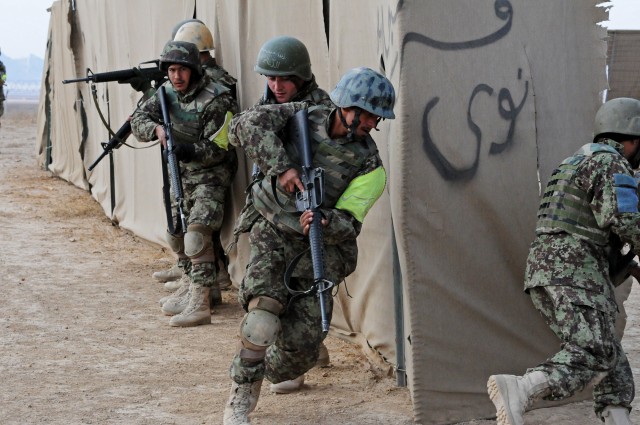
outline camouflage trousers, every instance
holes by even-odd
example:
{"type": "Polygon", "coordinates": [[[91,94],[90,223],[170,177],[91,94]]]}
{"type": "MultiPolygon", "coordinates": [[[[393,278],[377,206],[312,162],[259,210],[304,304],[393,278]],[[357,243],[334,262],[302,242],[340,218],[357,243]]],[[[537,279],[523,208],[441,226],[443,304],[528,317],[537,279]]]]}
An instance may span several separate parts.
{"type": "MultiPolygon", "coordinates": [[[[224,201],[228,188],[208,181],[204,182],[198,181],[197,176],[185,172],[182,179],[184,198],[183,207],[187,227],[192,224],[202,224],[211,228],[213,232],[212,238],[219,238],[219,231],[222,225],[224,213],[224,201]]],[[[213,287],[216,277],[216,266],[215,261],[195,264],[191,264],[191,260],[184,254],[178,254],[178,264],[190,277],[195,286],[213,287]]],[[[172,206],[173,217],[178,217],[177,205],[173,201],[172,206]]],[[[215,249],[219,244],[214,240],[214,249],[217,255],[219,251],[215,249]]]]}
{"type": "Polygon", "coordinates": [[[553,332],[562,341],[561,350],[541,364],[527,372],[538,370],[548,374],[552,394],[545,399],[558,400],[567,398],[581,390],[592,381],[596,382],[601,379],[593,388],[594,408],[597,415],[608,405],[616,405],[631,408],[631,403],[634,398],[634,382],[629,363],[621,345],[615,335],[615,313],[607,313],[588,306],[577,304],[575,299],[576,289],[559,286],[532,287],[529,291],[534,306],[542,315],[553,332]]]}
{"type": "MultiPolygon", "coordinates": [[[[239,290],[239,300],[245,309],[250,299],[258,296],[266,296],[277,300],[288,308],[280,315],[281,328],[274,344],[268,347],[265,358],[262,362],[256,363],[244,361],[237,354],[233,359],[230,371],[231,378],[239,384],[258,381],[265,377],[273,383],[293,379],[305,373],[315,365],[319,351],[319,347],[326,335],[322,332],[320,308],[317,295],[309,295],[298,298],[289,304],[291,296],[284,283],[284,275],[289,259],[287,254],[291,248],[293,252],[303,252],[309,246],[307,241],[286,235],[276,229],[266,220],[261,218],[253,225],[250,235],[250,257],[245,276],[239,290]]],[[[289,282],[293,290],[308,290],[313,282],[313,278],[295,277],[289,282]]],[[[331,319],[333,301],[331,295],[325,295],[325,304],[329,320],[331,319]]]]}

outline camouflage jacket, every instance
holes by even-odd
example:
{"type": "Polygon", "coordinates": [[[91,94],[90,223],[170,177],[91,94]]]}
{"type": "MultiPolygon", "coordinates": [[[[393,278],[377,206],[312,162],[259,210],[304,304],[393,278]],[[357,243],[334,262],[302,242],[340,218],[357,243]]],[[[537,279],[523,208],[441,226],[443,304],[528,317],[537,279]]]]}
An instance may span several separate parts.
{"type": "Polygon", "coordinates": [[[234,98],[235,98],[235,87],[237,83],[237,79],[232,76],[223,68],[217,64],[216,59],[212,57],[202,64],[204,72],[208,75],[211,80],[218,83],[223,85],[230,89],[234,98]]]}
{"type": "MultiPolygon", "coordinates": [[[[598,244],[588,238],[565,231],[559,231],[548,233],[538,230],[538,234],[530,249],[525,276],[525,289],[547,285],[571,287],[577,303],[615,312],[615,301],[613,297],[613,287],[609,274],[608,258],[610,246],[598,244]]],[[[584,198],[599,230],[618,235],[622,241],[629,243],[637,250],[640,246],[640,213],[638,209],[637,183],[633,179],[632,167],[622,154],[622,146],[614,141],[607,139],[601,142],[616,149],[618,153],[604,151],[587,157],[579,163],[569,183],[569,190],[584,193],[584,198]]],[[[554,173],[563,171],[561,165],[554,173]]],[[[549,207],[541,204],[540,209],[549,207]]]]}
{"type": "MultiPolygon", "coordinates": [[[[189,169],[203,169],[215,166],[225,161],[228,156],[227,151],[209,140],[224,124],[228,112],[236,113],[238,109],[237,104],[228,91],[217,96],[207,105],[202,113],[201,120],[203,124],[199,141],[194,143],[195,153],[195,159],[187,164],[189,169]]],[[[133,115],[131,122],[133,134],[142,142],[148,142],[156,139],[155,130],[156,126],[162,123],[162,113],[157,92],[145,102],[133,115]]],[[[184,94],[176,92],[180,108],[185,109],[191,108],[194,101],[200,92],[212,81],[206,75],[194,87],[184,94]]],[[[168,81],[164,85],[170,86],[172,82],[168,81]]],[[[181,163],[181,168],[185,167],[181,163]]]]}
{"type": "MultiPolygon", "coordinates": [[[[309,106],[304,102],[291,102],[286,104],[257,106],[246,111],[236,119],[232,121],[229,132],[229,142],[244,149],[247,156],[256,163],[265,176],[277,176],[291,168],[300,168],[289,156],[283,141],[280,137],[289,119],[297,112],[309,106]]],[[[361,229],[361,222],[348,212],[334,207],[334,205],[324,205],[321,213],[330,221],[324,229],[325,244],[337,244],[349,240],[355,241],[361,229]]],[[[382,162],[376,150],[370,154],[352,180],[360,176],[364,176],[378,169],[382,169],[382,162]]],[[[325,120],[319,123],[310,120],[309,124],[311,133],[319,133],[317,126],[324,126],[324,131],[328,132],[334,116],[335,109],[320,106],[325,120]]],[[[362,141],[349,142],[346,138],[333,140],[338,143],[362,143],[362,141]]],[[[247,231],[250,229],[246,228],[239,231],[247,231]]]]}

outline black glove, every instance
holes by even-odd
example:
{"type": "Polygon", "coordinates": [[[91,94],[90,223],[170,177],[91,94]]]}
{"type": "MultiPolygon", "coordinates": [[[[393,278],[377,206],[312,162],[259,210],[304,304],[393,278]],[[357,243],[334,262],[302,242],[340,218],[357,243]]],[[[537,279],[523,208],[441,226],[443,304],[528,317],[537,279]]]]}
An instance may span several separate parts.
{"type": "Polygon", "coordinates": [[[195,146],[192,144],[186,144],[182,143],[175,146],[173,151],[176,156],[176,159],[181,162],[186,163],[191,162],[195,157],[195,146]]]}

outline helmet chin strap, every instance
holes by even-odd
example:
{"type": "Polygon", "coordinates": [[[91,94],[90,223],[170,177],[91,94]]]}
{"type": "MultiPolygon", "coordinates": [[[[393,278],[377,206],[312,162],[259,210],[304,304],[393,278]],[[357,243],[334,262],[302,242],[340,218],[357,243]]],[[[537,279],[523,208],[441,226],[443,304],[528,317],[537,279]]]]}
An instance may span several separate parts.
{"type": "Polygon", "coordinates": [[[640,165],[640,142],[637,143],[635,153],[629,162],[634,170],[639,167],[640,165]]]}
{"type": "Polygon", "coordinates": [[[355,108],[355,114],[353,119],[351,125],[348,125],[342,113],[342,108],[338,108],[338,115],[342,124],[347,130],[347,138],[350,142],[354,140],[356,132],[360,122],[359,118],[361,113],[361,108],[355,108]]]}

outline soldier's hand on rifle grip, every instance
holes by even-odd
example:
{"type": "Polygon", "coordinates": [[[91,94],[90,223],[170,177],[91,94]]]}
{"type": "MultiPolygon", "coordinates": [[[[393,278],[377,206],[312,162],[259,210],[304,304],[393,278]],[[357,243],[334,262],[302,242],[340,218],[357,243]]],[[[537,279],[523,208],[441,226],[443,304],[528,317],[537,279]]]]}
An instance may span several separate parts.
{"type": "Polygon", "coordinates": [[[158,140],[161,142],[163,149],[166,149],[167,144],[166,135],[165,131],[162,125],[157,125],[155,128],[155,134],[158,140]]]}
{"type": "MultiPolygon", "coordinates": [[[[311,210],[306,210],[301,214],[299,221],[303,230],[303,234],[308,237],[310,225],[313,220],[314,214],[311,210]]],[[[327,226],[328,222],[327,218],[321,218],[321,222],[323,226],[327,226]]],[[[321,215],[320,211],[317,213],[321,215]]]]}
{"type": "Polygon", "coordinates": [[[291,168],[278,176],[278,182],[283,189],[290,193],[294,193],[296,189],[303,191],[304,187],[300,178],[299,172],[295,168],[291,168]]]}

